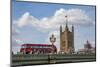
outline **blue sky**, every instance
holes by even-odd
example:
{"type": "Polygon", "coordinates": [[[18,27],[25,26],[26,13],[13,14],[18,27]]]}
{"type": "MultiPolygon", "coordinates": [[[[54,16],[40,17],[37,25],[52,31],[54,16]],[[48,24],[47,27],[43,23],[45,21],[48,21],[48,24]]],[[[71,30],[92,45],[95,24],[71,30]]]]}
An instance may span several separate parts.
{"type": "Polygon", "coordinates": [[[76,51],[77,50],[83,48],[85,42],[88,40],[93,44],[95,44],[95,6],[87,6],[67,4],[62,4],[46,3],[42,3],[26,2],[17,2],[13,1],[12,4],[12,25],[13,31],[11,32],[15,34],[12,34],[12,48],[14,52],[15,52],[19,51],[21,44],[26,43],[41,43],[41,44],[45,43],[50,44],[48,40],[51,34],[54,34],[57,39],[57,43],[55,43],[59,51],[59,27],[60,25],[64,26],[66,22],[67,21],[63,21],[66,20],[65,18],[62,18],[63,17],[67,14],[69,17],[68,21],[69,27],[70,29],[71,25],[74,25],[75,29],[74,28],[75,32],[74,43],[76,51]],[[64,19],[65,20],[61,20],[63,19],[64,19]]]}

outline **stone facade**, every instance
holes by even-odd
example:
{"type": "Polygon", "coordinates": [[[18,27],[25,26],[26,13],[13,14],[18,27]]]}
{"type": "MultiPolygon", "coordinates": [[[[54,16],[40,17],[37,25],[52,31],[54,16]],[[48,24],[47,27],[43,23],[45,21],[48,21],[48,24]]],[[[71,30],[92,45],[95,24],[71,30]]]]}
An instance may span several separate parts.
{"type": "Polygon", "coordinates": [[[66,23],[66,26],[63,32],[62,30],[62,26],[60,26],[60,52],[67,53],[73,53],[74,51],[74,27],[72,25],[72,31],[70,31],[66,23]]]}

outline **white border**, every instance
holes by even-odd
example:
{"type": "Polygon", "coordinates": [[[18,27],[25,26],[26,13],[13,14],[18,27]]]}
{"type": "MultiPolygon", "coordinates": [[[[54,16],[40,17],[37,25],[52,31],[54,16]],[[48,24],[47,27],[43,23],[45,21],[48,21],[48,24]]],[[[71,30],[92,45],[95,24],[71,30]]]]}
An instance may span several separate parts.
{"type": "Polygon", "coordinates": [[[5,67],[9,66],[10,60],[10,0],[0,0],[0,67],[5,67]]]}
{"type": "Polygon", "coordinates": [[[68,3],[75,4],[79,4],[92,5],[96,5],[96,0],[17,0],[20,1],[32,1],[45,2],[49,2],[53,3],[51,2],[60,3],[68,3]]]}

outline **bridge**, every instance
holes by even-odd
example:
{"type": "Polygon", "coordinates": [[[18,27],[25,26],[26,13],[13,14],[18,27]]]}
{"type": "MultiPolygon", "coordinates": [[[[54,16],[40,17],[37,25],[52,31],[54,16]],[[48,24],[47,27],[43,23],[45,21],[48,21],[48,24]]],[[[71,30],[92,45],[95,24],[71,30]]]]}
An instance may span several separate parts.
{"type": "Polygon", "coordinates": [[[32,55],[27,55],[29,54],[24,55],[20,55],[16,54],[17,55],[12,55],[12,66],[21,66],[32,65],[36,65],[49,64],[53,64],[64,63],[68,63],[81,62],[89,62],[96,61],[96,55],[94,54],[46,54],[32,55]]]}

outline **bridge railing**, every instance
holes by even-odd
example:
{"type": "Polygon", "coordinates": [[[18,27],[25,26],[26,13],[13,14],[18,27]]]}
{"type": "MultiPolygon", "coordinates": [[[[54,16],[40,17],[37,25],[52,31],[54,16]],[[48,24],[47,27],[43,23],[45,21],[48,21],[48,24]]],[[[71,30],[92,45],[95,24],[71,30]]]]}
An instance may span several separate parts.
{"type": "Polygon", "coordinates": [[[75,62],[88,61],[95,61],[96,59],[96,58],[95,54],[46,54],[32,55],[26,55],[28,54],[24,55],[19,55],[15,54],[17,55],[12,55],[12,65],[15,66],[27,65],[31,65],[44,64],[52,64],[59,63],[63,63],[67,62],[65,63],[70,62],[75,62]]]}

